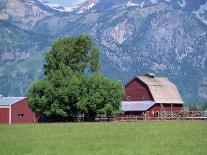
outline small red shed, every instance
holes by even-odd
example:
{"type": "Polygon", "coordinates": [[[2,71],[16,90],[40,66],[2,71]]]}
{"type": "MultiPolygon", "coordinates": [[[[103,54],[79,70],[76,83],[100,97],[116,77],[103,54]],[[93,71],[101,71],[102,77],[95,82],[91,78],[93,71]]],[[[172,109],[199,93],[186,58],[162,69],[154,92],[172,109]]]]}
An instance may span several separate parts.
{"type": "Polygon", "coordinates": [[[183,105],[184,103],[175,85],[171,82],[165,77],[160,77],[154,76],[156,75],[152,73],[148,73],[144,76],[138,76],[131,80],[125,87],[125,95],[121,104],[121,108],[125,113],[127,115],[144,115],[148,117],[159,117],[164,116],[169,113],[176,112],[182,110],[183,105]]]}
{"type": "Polygon", "coordinates": [[[30,109],[28,105],[28,101],[26,97],[0,97],[0,123],[8,124],[15,123],[35,123],[37,120],[37,118],[34,112],[30,109]]]}

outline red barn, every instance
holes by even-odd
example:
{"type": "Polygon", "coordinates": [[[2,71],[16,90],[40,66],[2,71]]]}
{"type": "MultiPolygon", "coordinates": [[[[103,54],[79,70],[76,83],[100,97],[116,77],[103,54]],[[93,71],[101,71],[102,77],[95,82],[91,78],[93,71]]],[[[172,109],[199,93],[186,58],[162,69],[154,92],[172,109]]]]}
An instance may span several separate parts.
{"type": "Polygon", "coordinates": [[[165,77],[156,77],[153,73],[149,73],[144,76],[138,76],[131,80],[125,87],[125,95],[123,100],[121,104],[121,108],[125,113],[127,115],[141,115],[149,117],[159,117],[164,116],[168,113],[175,112],[182,110],[182,108],[184,103],[175,85],[171,82],[165,77]]]}
{"type": "Polygon", "coordinates": [[[36,116],[34,112],[32,112],[28,105],[28,101],[27,98],[23,97],[0,97],[0,123],[10,124],[13,123],[32,123],[36,122],[36,116]]]}

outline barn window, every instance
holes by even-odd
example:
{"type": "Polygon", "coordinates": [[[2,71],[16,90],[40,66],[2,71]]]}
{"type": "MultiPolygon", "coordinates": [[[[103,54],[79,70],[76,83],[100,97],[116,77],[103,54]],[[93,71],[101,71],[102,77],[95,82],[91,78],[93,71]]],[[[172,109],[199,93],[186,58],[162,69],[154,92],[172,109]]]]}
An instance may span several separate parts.
{"type": "Polygon", "coordinates": [[[23,117],[25,115],[22,113],[17,114],[18,117],[23,117]]]}

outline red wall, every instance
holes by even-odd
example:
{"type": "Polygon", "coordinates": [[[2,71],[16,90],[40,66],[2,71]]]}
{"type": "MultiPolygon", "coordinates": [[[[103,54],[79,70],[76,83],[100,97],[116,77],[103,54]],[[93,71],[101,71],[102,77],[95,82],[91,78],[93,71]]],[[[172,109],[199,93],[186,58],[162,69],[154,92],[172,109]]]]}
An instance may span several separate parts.
{"type": "Polygon", "coordinates": [[[37,121],[36,116],[35,118],[35,113],[31,111],[31,110],[28,105],[28,101],[26,98],[12,105],[11,110],[12,116],[12,120],[11,118],[12,123],[33,123],[37,121]],[[18,114],[24,114],[24,116],[23,117],[19,117],[18,114]]]}
{"type": "MultiPolygon", "coordinates": [[[[172,113],[173,112],[176,112],[182,110],[182,104],[172,104],[172,108],[171,107],[171,104],[163,104],[163,106],[166,112],[171,112],[171,109],[172,109],[172,113]]],[[[160,116],[161,106],[160,104],[156,104],[148,110],[150,112],[145,112],[148,114],[146,116],[150,117],[154,117],[153,112],[154,110],[154,113],[158,111],[159,112],[159,116],[160,116]]]]}
{"type": "Polygon", "coordinates": [[[142,82],[136,78],[135,79],[131,81],[128,85],[125,86],[125,93],[124,100],[127,101],[130,95],[130,100],[133,101],[151,100],[153,100],[153,99],[147,86],[142,82]]]}
{"type": "Polygon", "coordinates": [[[0,108],[0,123],[9,123],[9,108],[0,108]]]}
{"type": "MultiPolygon", "coordinates": [[[[129,83],[125,86],[125,94],[123,100],[125,101],[129,100],[134,101],[153,100],[153,98],[148,88],[143,82],[136,78],[129,83]]],[[[159,103],[156,103],[155,105],[151,107],[147,112],[146,110],[146,116],[150,117],[154,117],[153,112],[154,110],[154,114],[156,112],[159,112],[159,115],[157,116],[160,116],[161,107],[159,103]]],[[[172,112],[174,112],[182,110],[182,104],[172,104],[172,112]]],[[[166,112],[171,112],[171,104],[163,104],[164,108],[166,112]]],[[[140,115],[140,112],[135,112],[136,111],[132,112],[125,112],[125,115],[140,115]]]]}

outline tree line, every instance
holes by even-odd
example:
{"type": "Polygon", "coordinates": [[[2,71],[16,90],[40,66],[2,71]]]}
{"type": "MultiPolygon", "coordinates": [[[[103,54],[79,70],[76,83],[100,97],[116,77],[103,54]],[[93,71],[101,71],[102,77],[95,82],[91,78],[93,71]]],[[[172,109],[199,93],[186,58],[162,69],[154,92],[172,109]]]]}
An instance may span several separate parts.
{"type": "Polygon", "coordinates": [[[30,85],[28,92],[29,105],[35,113],[37,113],[42,121],[74,121],[81,115],[85,121],[94,120],[97,115],[111,115],[120,113],[120,104],[124,91],[120,81],[109,79],[100,73],[99,53],[99,49],[95,47],[91,37],[87,35],[79,35],[81,36],[63,38],[53,43],[50,51],[46,53],[45,60],[44,71],[45,75],[43,79],[37,81],[30,85]]]}
{"type": "Polygon", "coordinates": [[[207,110],[207,102],[199,104],[188,104],[187,106],[190,112],[191,111],[202,111],[207,110]]]}

